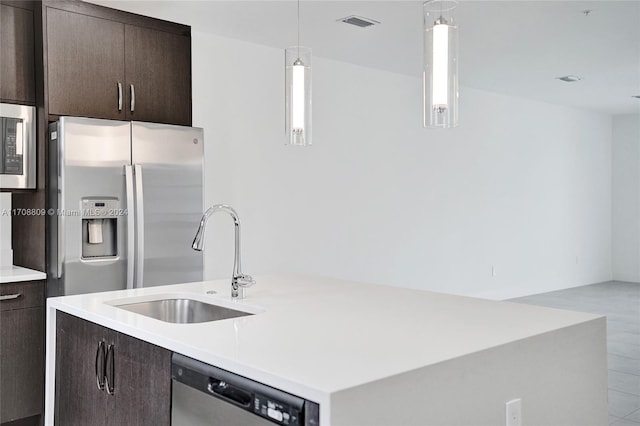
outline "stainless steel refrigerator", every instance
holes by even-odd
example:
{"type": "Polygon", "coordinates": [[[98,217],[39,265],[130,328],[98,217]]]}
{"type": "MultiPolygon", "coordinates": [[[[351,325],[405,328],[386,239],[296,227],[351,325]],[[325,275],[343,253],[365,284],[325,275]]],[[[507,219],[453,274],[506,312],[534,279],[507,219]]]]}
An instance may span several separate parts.
{"type": "Polygon", "coordinates": [[[203,280],[203,254],[190,248],[203,211],[203,129],[179,126],[71,117],[63,117],[49,127],[49,189],[48,214],[49,259],[48,296],[56,296],[197,281],[203,280]]]}

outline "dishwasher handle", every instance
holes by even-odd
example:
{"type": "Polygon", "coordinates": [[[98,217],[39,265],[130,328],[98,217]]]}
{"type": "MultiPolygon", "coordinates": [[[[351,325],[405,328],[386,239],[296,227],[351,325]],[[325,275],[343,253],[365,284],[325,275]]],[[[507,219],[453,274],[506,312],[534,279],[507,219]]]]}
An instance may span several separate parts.
{"type": "Polygon", "coordinates": [[[217,378],[210,377],[209,382],[207,386],[207,390],[214,395],[219,397],[243,408],[250,409],[253,397],[251,393],[231,385],[223,380],[215,379],[217,378]]]}

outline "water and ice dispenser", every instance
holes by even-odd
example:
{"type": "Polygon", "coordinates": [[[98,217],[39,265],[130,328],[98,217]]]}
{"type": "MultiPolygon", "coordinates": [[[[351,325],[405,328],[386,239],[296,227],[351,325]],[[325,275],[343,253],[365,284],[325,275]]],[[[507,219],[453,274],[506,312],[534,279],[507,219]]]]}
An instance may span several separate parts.
{"type": "Polygon", "coordinates": [[[119,200],[116,198],[82,198],[82,259],[88,260],[104,258],[113,258],[118,256],[117,249],[117,232],[118,222],[117,214],[120,210],[119,200]]]}

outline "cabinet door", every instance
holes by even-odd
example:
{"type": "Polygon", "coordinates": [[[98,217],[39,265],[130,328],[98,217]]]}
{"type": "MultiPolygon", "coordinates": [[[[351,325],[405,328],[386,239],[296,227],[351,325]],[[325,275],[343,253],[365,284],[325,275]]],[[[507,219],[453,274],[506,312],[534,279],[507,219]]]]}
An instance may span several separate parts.
{"type": "Polygon", "coordinates": [[[99,341],[104,340],[106,344],[114,344],[115,332],[87,321],[72,316],[58,311],[56,319],[56,339],[55,424],[60,425],[90,425],[95,426],[106,425],[110,423],[115,413],[115,397],[107,394],[104,390],[99,390],[97,385],[96,370],[96,357],[99,341]]]}
{"type": "Polygon", "coordinates": [[[0,311],[0,423],[41,414],[43,406],[44,371],[43,367],[44,345],[44,307],[39,307],[0,311]]]}
{"type": "Polygon", "coordinates": [[[115,351],[115,385],[116,409],[115,425],[152,425],[157,426],[170,425],[171,390],[171,352],[167,350],[140,340],[118,333],[115,351]]]}
{"type": "Polygon", "coordinates": [[[124,119],[124,24],[82,14],[46,7],[47,63],[49,114],[80,116],[111,119],[124,119]],[[119,97],[118,83],[122,84],[122,97],[119,97]]]}
{"type": "Polygon", "coordinates": [[[125,31],[125,43],[127,94],[127,119],[131,120],[183,125],[191,126],[191,36],[165,32],[126,24],[125,31]],[[135,105],[131,104],[133,92],[135,92],[135,105]]]}
{"type": "Polygon", "coordinates": [[[0,100],[31,104],[35,104],[34,50],[33,11],[2,4],[0,10],[0,100]]]}

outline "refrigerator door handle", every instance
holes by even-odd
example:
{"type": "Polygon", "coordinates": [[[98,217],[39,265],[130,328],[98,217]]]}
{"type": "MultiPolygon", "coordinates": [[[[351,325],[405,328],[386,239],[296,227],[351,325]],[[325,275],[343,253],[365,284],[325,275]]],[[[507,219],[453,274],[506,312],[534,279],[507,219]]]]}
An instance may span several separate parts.
{"type": "Polygon", "coordinates": [[[57,242],[57,271],[56,278],[61,280],[63,273],[62,271],[65,258],[65,240],[66,236],[65,227],[64,197],[63,190],[65,183],[65,177],[63,171],[64,151],[64,146],[61,141],[57,140],[58,149],[57,168],[58,187],[57,194],[57,205],[58,211],[53,213],[57,213],[57,231],[58,235],[57,242]]]}
{"type": "Polygon", "coordinates": [[[136,274],[135,287],[139,288],[143,287],[144,261],[144,209],[143,186],[142,166],[137,163],[134,167],[136,191],[136,240],[136,274]]]}
{"type": "MultiPolygon", "coordinates": [[[[65,235],[65,224],[64,211],[59,211],[57,221],[58,219],[58,241],[57,248],[58,252],[57,255],[57,277],[58,279],[62,278],[62,273],[63,265],[65,257],[65,247],[64,243],[65,235]]],[[[58,192],[58,206],[62,206],[62,192],[60,189],[58,192]]]]}
{"type": "Polygon", "coordinates": [[[134,257],[135,251],[135,229],[133,217],[134,217],[134,190],[133,169],[131,165],[125,165],[126,201],[127,199],[127,275],[126,288],[130,289],[134,288],[134,269],[135,261],[134,257]]]}

